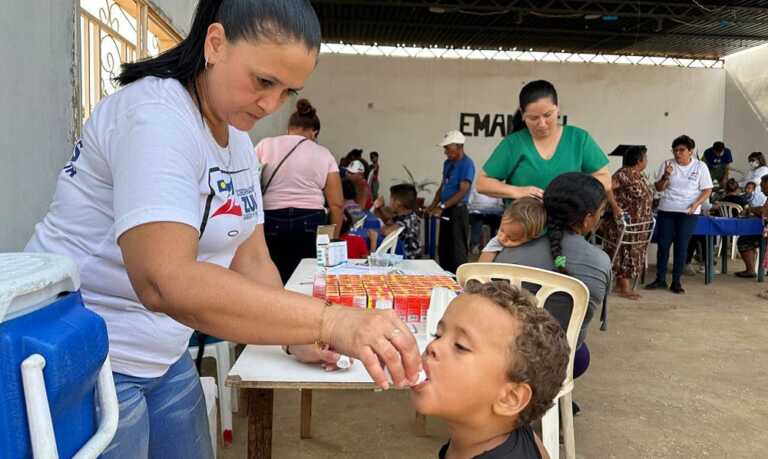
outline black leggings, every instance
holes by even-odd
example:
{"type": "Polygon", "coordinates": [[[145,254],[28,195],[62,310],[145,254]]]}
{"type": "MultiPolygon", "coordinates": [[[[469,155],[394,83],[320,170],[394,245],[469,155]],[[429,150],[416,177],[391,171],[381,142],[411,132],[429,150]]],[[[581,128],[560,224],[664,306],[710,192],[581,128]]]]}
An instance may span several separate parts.
{"type": "Polygon", "coordinates": [[[312,258],[316,256],[316,235],[317,227],[326,223],[327,219],[325,210],[286,208],[287,209],[269,210],[265,211],[265,237],[272,259],[279,271],[283,284],[287,282],[302,258],[312,258]]]}

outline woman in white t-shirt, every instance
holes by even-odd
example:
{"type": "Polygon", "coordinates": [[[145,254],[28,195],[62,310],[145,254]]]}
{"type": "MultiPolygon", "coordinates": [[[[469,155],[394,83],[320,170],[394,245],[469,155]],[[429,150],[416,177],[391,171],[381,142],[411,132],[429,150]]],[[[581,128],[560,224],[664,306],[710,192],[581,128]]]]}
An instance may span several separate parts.
{"type": "Polygon", "coordinates": [[[320,121],[315,109],[306,98],[297,102],[296,110],[289,119],[287,135],[262,139],[256,147],[256,154],[262,165],[262,171],[265,218],[265,235],[272,259],[279,271],[282,281],[286,283],[302,258],[314,258],[316,250],[316,231],[318,226],[328,222],[325,205],[327,201],[330,223],[337,225],[336,238],[343,219],[343,195],[339,169],[333,156],[328,149],[316,143],[320,130],[320,121]]]}
{"type": "Polygon", "coordinates": [[[259,166],[247,133],[259,119],[276,111],[289,95],[301,89],[315,67],[321,41],[319,21],[308,0],[205,0],[198,3],[190,33],[180,44],[157,57],[124,66],[118,80],[123,87],[100,103],[86,122],[71,159],[59,177],[53,203],[25,250],[68,254],[79,266],[84,303],[105,320],[109,335],[110,356],[120,408],[118,431],[102,458],[209,458],[213,456],[201,386],[186,348],[193,329],[234,342],[290,345],[290,352],[301,360],[335,363],[340,355],[323,349],[324,342],[339,352],[360,359],[377,384],[388,387],[384,366],[400,386],[417,379],[421,360],[415,338],[393,312],[355,310],[285,291],[265,244],[259,166]]]}
{"type": "Polygon", "coordinates": [[[649,290],[667,288],[666,278],[670,247],[674,242],[673,274],[670,289],[673,293],[681,294],[685,292],[680,281],[686,259],[688,245],[696,226],[697,217],[701,212],[701,206],[710,196],[713,186],[707,165],[694,157],[695,141],[684,134],[672,142],[673,160],[667,160],[658,168],[655,178],[655,189],[662,193],[658,208],[656,229],[658,238],[657,265],[656,280],[644,287],[649,290]]]}

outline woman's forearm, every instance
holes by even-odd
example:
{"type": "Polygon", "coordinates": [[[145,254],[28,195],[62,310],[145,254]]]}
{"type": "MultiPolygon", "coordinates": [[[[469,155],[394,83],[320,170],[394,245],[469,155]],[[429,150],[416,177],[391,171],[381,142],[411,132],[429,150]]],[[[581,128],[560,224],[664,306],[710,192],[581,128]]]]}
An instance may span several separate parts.
{"type": "Polygon", "coordinates": [[[220,266],[203,262],[190,262],[176,269],[169,270],[156,284],[152,293],[144,292],[141,299],[149,309],[167,314],[185,325],[223,339],[236,342],[254,344],[308,344],[326,338],[321,336],[321,327],[324,304],[321,300],[286,291],[280,288],[255,283],[238,273],[220,266]]]}
{"type": "Polygon", "coordinates": [[[477,191],[485,195],[497,198],[516,198],[518,195],[518,187],[506,184],[497,179],[488,176],[481,171],[477,178],[477,191]]]}

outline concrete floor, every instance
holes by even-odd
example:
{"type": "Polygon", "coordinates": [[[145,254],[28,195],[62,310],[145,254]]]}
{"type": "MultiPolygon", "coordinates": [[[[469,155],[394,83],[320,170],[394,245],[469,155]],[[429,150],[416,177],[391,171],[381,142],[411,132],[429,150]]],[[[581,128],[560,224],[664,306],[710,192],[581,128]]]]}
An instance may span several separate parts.
{"type": "MultiPolygon", "coordinates": [[[[717,277],[714,284],[705,287],[702,275],[684,278],[688,293],[682,297],[666,292],[642,292],[643,298],[637,302],[610,297],[609,329],[602,333],[594,322],[588,340],[593,355],[590,370],[576,382],[575,399],[582,407],[582,413],[575,418],[577,456],[581,458],[768,458],[768,437],[762,426],[768,419],[768,303],[755,295],[768,285],[735,278],[731,275],[717,277]]],[[[448,435],[445,426],[435,418],[427,421],[427,437],[420,438],[413,435],[413,412],[406,392],[314,392],[313,440],[299,440],[299,392],[277,390],[275,400],[273,458],[433,458],[448,435]]],[[[246,417],[235,414],[234,445],[218,452],[223,459],[246,457],[247,431],[246,417]]]]}

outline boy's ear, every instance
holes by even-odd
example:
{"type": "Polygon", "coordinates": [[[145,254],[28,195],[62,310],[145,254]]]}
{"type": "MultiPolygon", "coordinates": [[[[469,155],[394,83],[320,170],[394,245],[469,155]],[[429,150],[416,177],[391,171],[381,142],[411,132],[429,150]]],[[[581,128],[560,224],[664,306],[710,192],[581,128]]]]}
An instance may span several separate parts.
{"type": "Polygon", "coordinates": [[[528,383],[521,383],[507,382],[501,387],[498,398],[494,403],[492,407],[494,414],[499,416],[516,417],[528,406],[532,399],[532,389],[528,383]]]}

